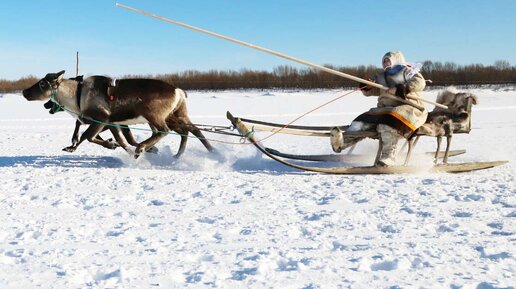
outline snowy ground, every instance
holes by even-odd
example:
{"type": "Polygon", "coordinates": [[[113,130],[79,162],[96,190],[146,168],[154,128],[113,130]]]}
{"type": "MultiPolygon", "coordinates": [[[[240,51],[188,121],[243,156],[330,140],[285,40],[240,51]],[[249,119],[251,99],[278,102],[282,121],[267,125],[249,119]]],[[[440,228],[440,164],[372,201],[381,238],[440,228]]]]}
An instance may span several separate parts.
{"type": "MultiPolygon", "coordinates": [[[[481,288],[516,288],[516,135],[516,92],[512,89],[475,89],[481,103],[473,109],[473,132],[468,135],[457,135],[453,141],[453,149],[467,149],[467,154],[455,157],[451,161],[510,160],[502,167],[464,174],[372,175],[344,176],[307,173],[288,168],[262,156],[252,146],[240,144],[238,138],[206,134],[210,138],[235,144],[212,143],[222,155],[210,156],[197,139],[190,139],[186,154],[179,161],[172,158],[177,149],[179,137],[169,136],[157,146],[161,153],[134,160],[120,149],[112,151],[85,142],[73,155],[60,150],[70,142],[75,121],[65,113],[50,115],[42,108],[43,102],[28,102],[18,94],[3,95],[0,99],[0,215],[0,288],[481,288]]],[[[226,125],[225,112],[229,109],[234,115],[276,122],[286,122],[341,94],[337,91],[249,91],[193,92],[189,93],[189,109],[193,122],[226,125]]],[[[376,101],[354,93],[301,119],[297,124],[329,125],[346,124],[376,101]]],[[[278,135],[267,140],[266,145],[286,152],[312,154],[330,152],[329,140],[323,139],[278,135]]],[[[376,149],[374,141],[364,141],[357,153],[370,153],[360,165],[370,165],[376,149]]],[[[418,152],[432,151],[435,140],[426,137],[416,148],[418,152]]],[[[134,131],[140,140],[149,135],[147,131],[134,131]]],[[[424,97],[434,100],[437,92],[429,90],[424,97]]],[[[417,162],[432,162],[427,157],[419,156],[417,162]]]]}

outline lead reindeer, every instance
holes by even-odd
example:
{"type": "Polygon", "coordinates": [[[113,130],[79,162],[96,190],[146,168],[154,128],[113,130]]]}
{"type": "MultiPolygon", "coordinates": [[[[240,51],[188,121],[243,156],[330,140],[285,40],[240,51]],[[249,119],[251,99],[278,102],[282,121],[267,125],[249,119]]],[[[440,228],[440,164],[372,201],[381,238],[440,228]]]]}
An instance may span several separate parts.
{"type": "MultiPolygon", "coordinates": [[[[104,76],[96,76],[91,79],[93,81],[91,85],[100,96],[104,98],[108,98],[108,92],[109,86],[114,82],[112,78],[104,76]]],[[[83,125],[85,120],[78,115],[72,115],[77,119],[72,137],[72,145],[64,148],[63,151],[71,152],[75,151],[75,146],[79,140],[79,130],[81,125],[83,125]]],[[[62,107],[58,105],[51,100],[48,100],[43,106],[48,109],[50,114],[54,114],[58,112],[63,111],[62,107]]],[[[129,144],[135,146],[138,144],[128,127],[126,128],[121,128],[122,133],[129,144]]],[[[99,134],[95,137],[102,142],[101,145],[110,149],[114,149],[119,146],[109,138],[106,143],[99,134]]],[[[80,87],[83,82],[83,76],[78,76],[73,78],[69,78],[69,80],[74,80],[78,82],[80,87]]],[[[158,149],[155,147],[146,148],[146,152],[157,153],[158,149]]],[[[77,103],[80,103],[81,94],[77,93],[77,103]]],[[[108,131],[108,126],[103,129],[108,131]]],[[[80,92],[81,88],[76,90],[80,92]]]]}
{"type": "Polygon", "coordinates": [[[210,152],[215,151],[198,128],[191,122],[187,114],[186,99],[186,93],[182,90],[162,81],[151,79],[123,79],[118,81],[114,87],[106,87],[107,93],[98,88],[98,76],[87,77],[81,84],[77,81],[64,79],[64,70],[57,73],[50,73],[31,87],[22,91],[24,96],[28,101],[39,100],[44,101],[50,99],[60,105],[73,114],[81,117],[89,126],[81,136],[78,142],[69,147],[69,151],[73,151],[85,140],[110,148],[114,147],[113,143],[96,137],[106,126],[110,129],[119,145],[129,152],[128,146],[118,125],[126,125],[148,123],[152,130],[152,136],[137,145],[134,151],[135,159],[143,152],[152,147],[170,131],[174,131],[181,135],[181,141],[176,157],[182,155],[185,150],[189,132],[195,135],[210,152]],[[77,100],[80,94],[80,101],[77,100]]]}
{"type": "Polygon", "coordinates": [[[478,98],[473,94],[466,92],[459,92],[453,87],[449,87],[438,94],[436,102],[447,106],[447,109],[436,107],[429,113],[425,124],[420,127],[415,133],[415,140],[412,139],[408,141],[409,147],[405,164],[409,161],[411,151],[421,136],[432,136],[437,138],[437,147],[433,161],[437,163],[442,137],[446,137],[447,143],[443,159],[443,163],[447,163],[451,140],[454,133],[469,133],[471,130],[471,117],[472,105],[478,104],[478,98]]]}

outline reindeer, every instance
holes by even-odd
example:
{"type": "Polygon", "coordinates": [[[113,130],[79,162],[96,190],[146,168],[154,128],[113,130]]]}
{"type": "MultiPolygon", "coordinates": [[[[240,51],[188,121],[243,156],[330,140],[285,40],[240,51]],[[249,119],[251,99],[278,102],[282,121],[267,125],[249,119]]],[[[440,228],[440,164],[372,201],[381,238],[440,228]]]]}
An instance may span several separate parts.
{"type": "Polygon", "coordinates": [[[407,164],[410,157],[411,150],[417,143],[421,135],[437,137],[437,147],[434,158],[434,162],[437,163],[442,137],[445,136],[447,140],[446,150],[443,159],[443,163],[447,164],[451,140],[454,133],[469,133],[471,130],[471,106],[478,104],[478,98],[473,94],[465,92],[458,92],[454,87],[450,87],[439,93],[436,102],[447,106],[447,109],[435,107],[433,111],[429,112],[425,124],[418,129],[408,141],[408,150],[405,164],[407,164]],[[415,135],[415,140],[412,139],[415,135]]]}
{"type": "MultiPolygon", "coordinates": [[[[112,82],[113,84],[113,79],[105,76],[97,76],[93,78],[93,86],[98,90],[101,95],[107,98],[107,88],[112,82]]],[[[84,124],[84,120],[80,116],[76,115],[72,115],[77,119],[72,137],[72,146],[69,146],[62,149],[63,151],[72,152],[74,151],[74,146],[78,143],[79,139],[79,130],[81,125],[84,124]]],[[[48,100],[44,105],[44,108],[49,110],[49,114],[54,114],[58,112],[63,111],[63,108],[52,100],[48,100]]],[[[128,127],[121,127],[122,134],[130,145],[135,146],[138,144],[135,139],[128,127]]],[[[78,81],[80,86],[83,81],[83,76],[79,76],[72,78],[68,79],[78,81]]],[[[146,152],[157,153],[159,150],[153,146],[146,149],[146,152]]],[[[107,141],[114,144],[111,147],[111,145],[107,148],[114,149],[120,145],[114,143],[112,139],[108,139],[107,141]]],[[[103,141],[103,140],[99,133],[96,137],[97,140],[103,141]]],[[[78,94],[77,102],[80,103],[80,94],[78,94]]],[[[103,131],[108,130],[108,127],[105,127],[103,131]]]]}
{"type": "Polygon", "coordinates": [[[96,138],[98,134],[107,126],[114,136],[119,145],[127,151],[129,150],[121,131],[116,125],[126,125],[142,123],[148,123],[152,130],[152,136],[140,143],[137,142],[133,157],[138,158],[140,154],[153,146],[170,131],[174,131],[181,135],[181,141],[176,157],[180,156],[184,153],[189,131],[201,141],[208,151],[213,152],[213,148],[200,131],[190,120],[187,114],[186,101],[186,92],[162,81],[151,79],[121,79],[112,87],[100,76],[87,77],[81,84],[75,80],[64,79],[64,70],[57,73],[50,73],[29,88],[22,91],[24,96],[28,101],[50,99],[62,106],[68,111],[75,115],[80,116],[83,121],[89,125],[76,144],[72,144],[67,151],[73,152],[85,140],[110,148],[114,147],[116,143],[96,138]]]}

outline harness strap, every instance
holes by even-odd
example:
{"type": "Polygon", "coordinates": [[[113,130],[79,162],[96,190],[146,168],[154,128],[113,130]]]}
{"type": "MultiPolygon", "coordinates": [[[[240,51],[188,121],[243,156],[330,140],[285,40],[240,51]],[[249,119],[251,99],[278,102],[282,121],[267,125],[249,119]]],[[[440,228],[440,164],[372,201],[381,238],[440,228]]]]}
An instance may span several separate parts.
{"type": "Polygon", "coordinates": [[[108,100],[110,103],[116,100],[116,96],[117,88],[119,80],[117,79],[113,79],[112,83],[108,84],[107,93],[108,100]]]}
{"type": "Polygon", "coordinates": [[[76,91],[76,103],[79,109],[80,109],[80,105],[82,92],[83,82],[83,77],[82,75],[71,78],[69,79],[77,82],[78,83],[76,91]]]}
{"type": "Polygon", "coordinates": [[[81,98],[82,92],[83,82],[81,81],[82,82],[78,82],[78,84],[76,94],[76,99],[78,108],[80,109],[81,98]]]}

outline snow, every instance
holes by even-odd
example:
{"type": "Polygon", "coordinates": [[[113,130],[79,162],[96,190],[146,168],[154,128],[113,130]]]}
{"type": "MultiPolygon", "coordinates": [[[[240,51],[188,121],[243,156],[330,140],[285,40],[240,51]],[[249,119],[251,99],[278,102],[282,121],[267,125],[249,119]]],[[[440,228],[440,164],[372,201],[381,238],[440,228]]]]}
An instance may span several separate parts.
{"type": "MultiPolygon", "coordinates": [[[[251,145],[241,144],[239,138],[205,133],[208,138],[228,143],[211,141],[220,154],[211,156],[197,139],[190,139],[184,156],[178,160],[173,158],[180,138],[172,134],[157,144],[160,153],[135,160],[122,150],[108,150],[90,143],[83,143],[73,155],[60,150],[70,143],[75,120],[65,112],[50,116],[40,102],[27,102],[19,93],[0,96],[0,189],[0,288],[482,288],[515,288],[516,272],[516,184],[515,90],[471,89],[480,99],[473,112],[473,131],[468,135],[455,135],[451,149],[467,149],[467,154],[453,157],[451,162],[509,160],[505,166],[464,174],[367,175],[348,176],[308,173],[286,167],[263,156],[251,145]]],[[[230,126],[225,117],[227,109],[237,116],[276,122],[288,122],[318,106],[347,92],[334,90],[302,91],[248,91],[188,92],[189,112],[194,123],[230,126]]],[[[353,93],[300,119],[296,124],[317,125],[347,124],[357,115],[375,104],[376,99],[353,93]]],[[[265,140],[265,145],[288,153],[323,154],[332,152],[328,139],[275,135],[265,140]]],[[[416,148],[415,163],[432,163],[422,152],[434,150],[436,140],[424,137],[416,148]]],[[[374,157],[376,142],[367,140],[355,150],[366,155],[357,165],[369,165],[374,157]]],[[[139,140],[143,140],[150,132],[143,130],[133,130],[139,140]]],[[[438,91],[426,91],[424,97],[434,101],[438,91]]],[[[260,140],[270,133],[256,133],[260,140]]]]}

